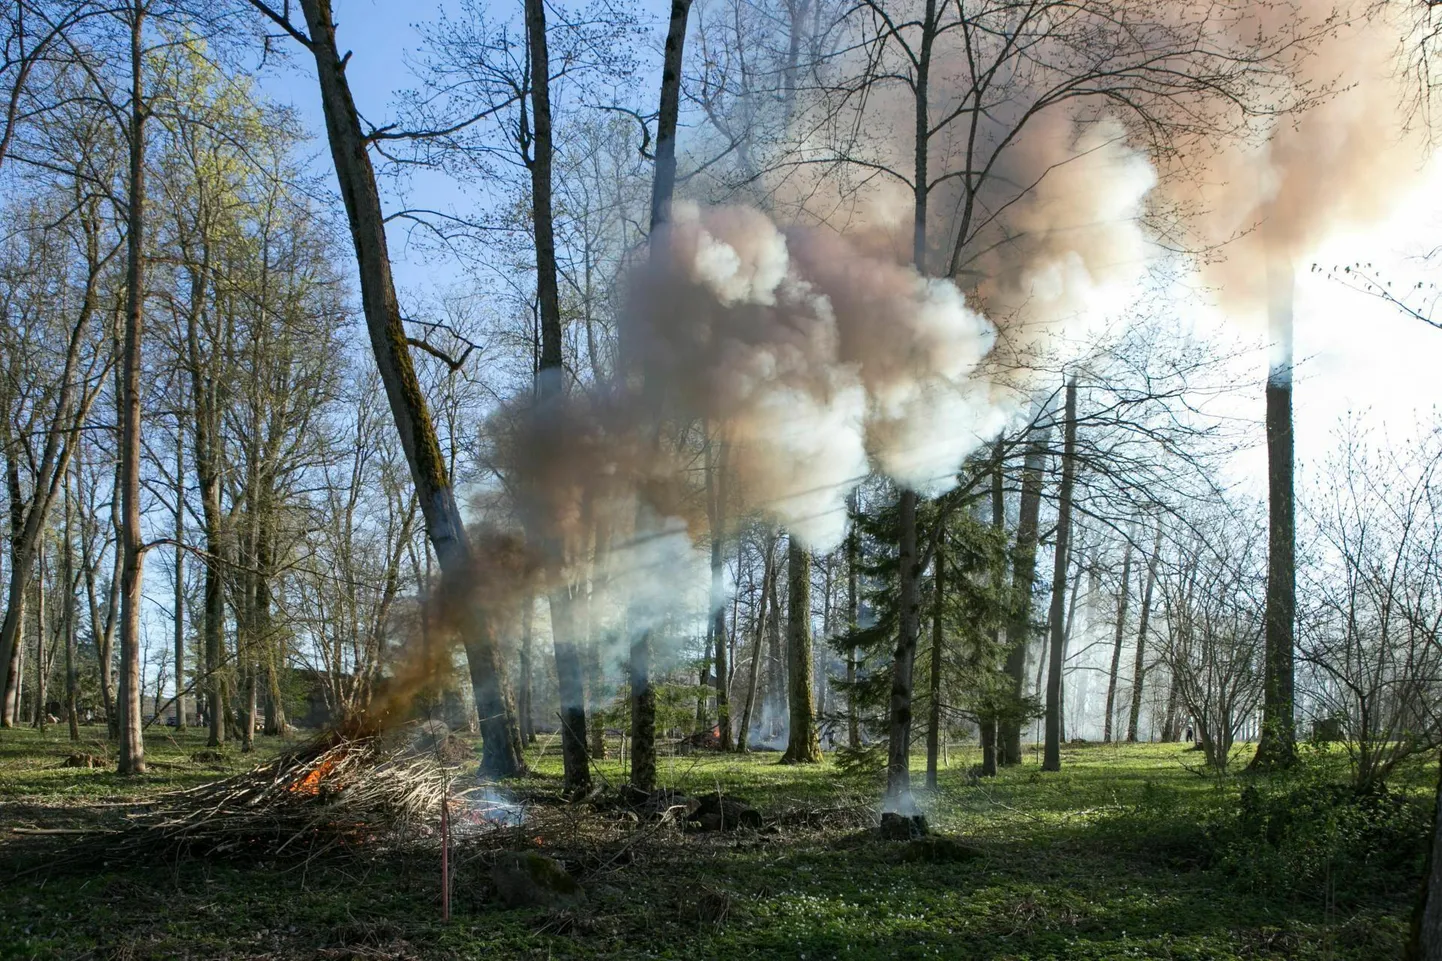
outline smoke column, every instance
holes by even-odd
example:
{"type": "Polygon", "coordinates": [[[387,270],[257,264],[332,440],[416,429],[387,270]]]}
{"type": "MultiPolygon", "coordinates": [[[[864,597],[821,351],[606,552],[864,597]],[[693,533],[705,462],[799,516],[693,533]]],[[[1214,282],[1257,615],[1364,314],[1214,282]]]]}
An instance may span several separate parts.
{"type": "MultiPolygon", "coordinates": [[[[1186,187],[1204,210],[1200,236],[1205,245],[1223,245],[1219,256],[1204,266],[1203,276],[1216,290],[1219,304],[1235,322],[1255,323],[1268,316],[1274,374],[1291,370],[1291,279],[1296,265],[1334,233],[1382,220],[1423,174],[1424,146],[1419,131],[1407,131],[1403,116],[1409,94],[1398,57],[1403,32],[1390,18],[1389,8],[1357,8],[1335,30],[1320,38],[1294,79],[1299,88],[1318,91],[1319,102],[1295,116],[1277,118],[1260,139],[1205,157],[1200,171],[1186,187]]],[[[1316,0],[1303,4],[1303,14],[1321,22],[1332,10],[1316,0]]]]}

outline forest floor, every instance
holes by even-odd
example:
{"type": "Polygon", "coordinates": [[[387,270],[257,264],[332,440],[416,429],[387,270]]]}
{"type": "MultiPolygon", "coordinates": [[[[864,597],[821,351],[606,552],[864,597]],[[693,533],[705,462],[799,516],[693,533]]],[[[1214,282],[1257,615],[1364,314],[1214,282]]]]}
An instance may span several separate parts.
{"type": "MultiPolygon", "coordinates": [[[[73,835],[35,836],[11,828],[72,828],[119,816],[115,803],[237,772],[283,745],[266,739],[255,755],[228,754],[222,764],[195,763],[202,735],[152,731],[146,744],[152,772],[137,778],[59,766],[74,747],[61,729],[0,731],[0,958],[372,959],[510,958],[861,959],[1392,959],[1400,956],[1422,860],[1434,767],[1418,765],[1393,778],[1396,787],[1357,819],[1330,806],[1340,758],[1312,759],[1313,774],[1283,782],[1203,778],[1180,745],[1073,745],[1064,750],[1061,774],[1042,774],[1032,751],[1021,766],[981,781],[967,774],[975,752],[953,750],[936,792],[917,792],[933,828],[966,843],[953,849],[884,841],[863,826],[873,789],[848,780],[833,764],[783,768],[777,754],[676,756],[663,759],[660,783],[698,793],[720,789],[743,798],[768,816],[763,830],[702,834],[613,819],[590,854],[578,847],[579,830],[564,839],[530,838],[527,845],[558,857],[579,875],[589,898],[577,911],[505,910],[495,902],[487,865],[496,852],[473,840],[458,839],[452,921],[441,923],[436,845],[361,850],[330,859],[259,864],[195,859],[51,866],[75,843],[73,835]]],[[[506,786],[522,803],[557,806],[559,760],[544,737],[530,757],[538,775],[506,786]]],[[[81,749],[106,754],[99,729],[88,729],[81,749]]],[[[619,761],[596,765],[611,785],[623,780],[619,761]]]]}

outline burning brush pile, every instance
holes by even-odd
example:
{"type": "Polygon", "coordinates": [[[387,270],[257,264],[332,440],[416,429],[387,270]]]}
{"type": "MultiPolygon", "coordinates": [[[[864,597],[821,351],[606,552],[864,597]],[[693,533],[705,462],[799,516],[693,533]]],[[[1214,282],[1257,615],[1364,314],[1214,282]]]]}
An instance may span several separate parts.
{"type": "Polygon", "coordinates": [[[129,816],[124,828],[103,838],[110,853],[137,855],[164,852],[179,854],[248,857],[313,856],[338,846],[428,834],[446,800],[456,771],[441,750],[419,750],[419,740],[372,734],[350,736],[334,732],[262,765],[226,779],[160,795],[129,816]]]}

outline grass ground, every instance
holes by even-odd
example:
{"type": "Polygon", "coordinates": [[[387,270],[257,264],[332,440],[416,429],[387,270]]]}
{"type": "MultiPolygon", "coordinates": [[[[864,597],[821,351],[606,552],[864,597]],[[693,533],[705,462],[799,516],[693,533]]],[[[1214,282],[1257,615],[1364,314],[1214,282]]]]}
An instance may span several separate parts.
{"type": "MultiPolygon", "coordinates": [[[[975,758],[954,750],[936,793],[923,796],[933,827],[963,839],[982,852],[972,859],[915,858],[908,844],[879,841],[843,813],[866,797],[831,765],[783,768],[774,754],[675,757],[663,760],[661,782],[697,792],[723,788],[768,813],[810,812],[758,833],[699,836],[635,825],[597,857],[578,857],[574,846],[557,850],[581,874],[591,896],[583,909],[565,914],[500,909],[491,896],[484,851],[459,847],[453,922],[440,923],[434,852],[364,851],[340,861],[260,865],[199,861],[106,864],[14,875],[65,851],[71,837],[15,836],[12,826],[67,827],[118,816],[111,804],[243,769],[238,755],[226,767],[192,762],[202,743],[196,736],[154,737],[147,744],[153,772],[138,779],[58,766],[72,748],[61,729],[48,733],[0,731],[0,958],[429,959],[433,958],[920,959],[1378,959],[1399,957],[1415,882],[1406,871],[1381,873],[1357,890],[1324,866],[1314,885],[1217,859],[1207,824],[1235,809],[1246,782],[1217,783],[1187,770],[1191,757],[1174,745],[1084,746],[1064,750],[1061,774],[1041,774],[1034,758],[996,778],[978,782],[965,772],[975,758]]],[[[540,776],[513,788],[525,796],[554,791],[559,759],[543,743],[531,758],[540,776]]],[[[623,779],[618,761],[602,761],[597,770],[614,784],[623,779]]],[[[1425,797],[1427,770],[1418,768],[1409,786],[1417,798],[1425,797]]]]}

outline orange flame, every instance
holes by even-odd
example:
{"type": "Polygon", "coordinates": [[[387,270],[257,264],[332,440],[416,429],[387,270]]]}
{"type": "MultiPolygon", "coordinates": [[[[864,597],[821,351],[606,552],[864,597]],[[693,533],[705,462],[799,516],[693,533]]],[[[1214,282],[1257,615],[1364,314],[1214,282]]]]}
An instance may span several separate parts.
{"type": "Polygon", "coordinates": [[[321,783],[325,777],[335,766],[335,759],[328,759],[307,773],[303,778],[289,786],[288,790],[292,792],[313,795],[319,794],[321,789],[321,783]]]}

